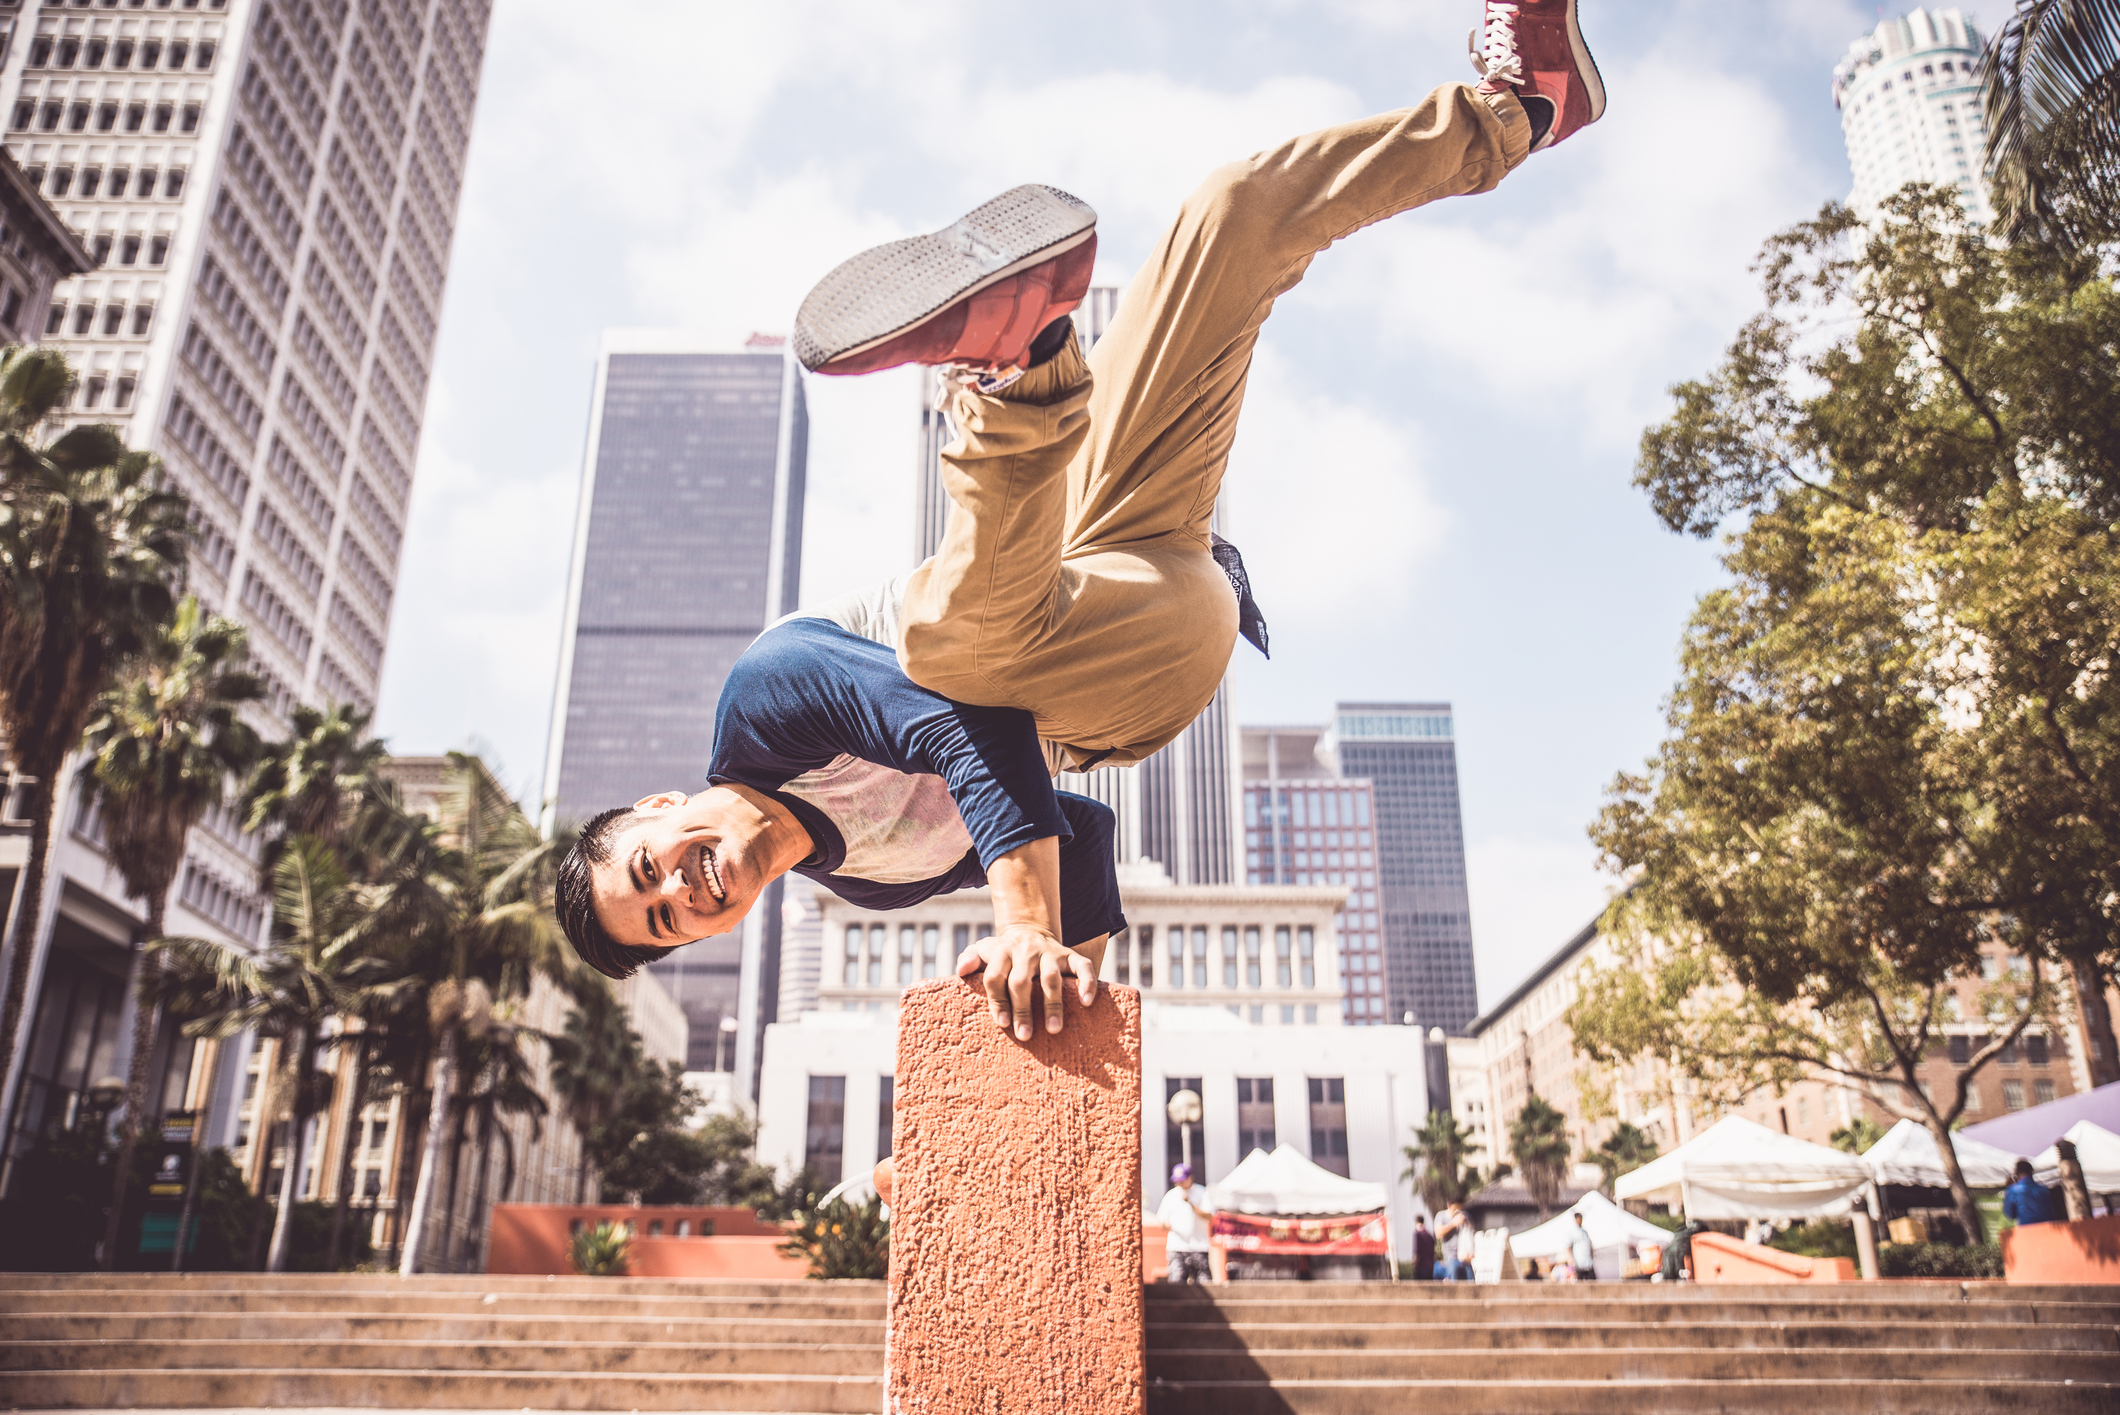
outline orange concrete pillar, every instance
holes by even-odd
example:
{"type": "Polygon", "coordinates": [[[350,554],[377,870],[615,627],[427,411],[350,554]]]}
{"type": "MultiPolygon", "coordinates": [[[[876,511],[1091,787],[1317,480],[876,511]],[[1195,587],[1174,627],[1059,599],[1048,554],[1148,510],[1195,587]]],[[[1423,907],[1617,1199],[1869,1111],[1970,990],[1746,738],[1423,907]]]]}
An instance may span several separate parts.
{"type": "Polygon", "coordinates": [[[1139,995],[1105,984],[1088,1010],[1070,999],[1062,1034],[1045,1033],[1041,1007],[1030,1043],[1019,1043],[991,1021],[983,992],[959,979],[920,983],[902,997],[894,1101],[894,1182],[886,1408],[895,1415],[1139,1415],[1144,1410],[1142,1236],[1139,1172],[1141,1099],[1139,995]]]}

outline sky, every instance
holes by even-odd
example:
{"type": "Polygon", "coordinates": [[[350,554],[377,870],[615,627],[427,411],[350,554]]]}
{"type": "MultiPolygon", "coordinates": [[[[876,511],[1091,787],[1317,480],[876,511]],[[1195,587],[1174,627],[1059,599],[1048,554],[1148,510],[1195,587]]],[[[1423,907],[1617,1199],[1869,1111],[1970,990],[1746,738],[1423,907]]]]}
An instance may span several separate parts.
{"type": "MultiPolygon", "coordinates": [[[[1241,723],[1323,722],[1340,699],[1453,702],[1480,1000],[1491,1006],[1597,913],[1612,888],[1585,833],[1615,773],[1638,767],[1659,741],[1680,631],[1698,596],[1720,578],[1715,546],[1664,531],[1631,481],[1641,431],[1668,413],[1670,384],[1705,372],[1760,300],[1751,261],[1764,238],[1847,193],[1851,179],[1830,94],[1830,68],[1880,11],[1838,0],[1581,0],[1582,23],[1611,97],[1604,121],[1530,160],[1493,193],[1435,204],[1358,233],[1322,256],[1265,325],[1225,489],[1225,515],[1273,632],[1271,663],[1238,644],[1233,689],[1241,723]]],[[[1006,186],[1036,180],[1074,191],[1100,211],[1099,283],[1124,284],[1188,191],[1211,169],[1297,133],[1400,106],[1467,75],[1472,0],[1264,0],[1227,4],[721,3],[717,0],[498,0],[489,39],[376,722],[399,754],[476,749],[531,803],[540,790],[596,346],[607,327],[687,328],[736,347],[752,331],[784,333],[811,282],[866,245],[937,228],[1006,186]]],[[[857,379],[814,379],[802,599],[815,602],[902,571],[912,559],[918,388],[908,369],[857,379]]]]}

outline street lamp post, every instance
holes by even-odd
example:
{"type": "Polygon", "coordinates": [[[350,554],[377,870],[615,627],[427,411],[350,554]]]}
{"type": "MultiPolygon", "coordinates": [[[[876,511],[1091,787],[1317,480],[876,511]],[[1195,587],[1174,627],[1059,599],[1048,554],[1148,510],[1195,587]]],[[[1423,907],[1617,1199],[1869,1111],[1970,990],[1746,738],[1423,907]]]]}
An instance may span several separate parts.
{"type": "Polygon", "coordinates": [[[1192,1164],[1191,1143],[1191,1128],[1200,1123],[1202,1116],[1202,1103],[1198,1093],[1186,1087],[1173,1094],[1167,1104],[1167,1114],[1172,1122],[1181,1128],[1182,1161],[1190,1168],[1192,1164]]]}

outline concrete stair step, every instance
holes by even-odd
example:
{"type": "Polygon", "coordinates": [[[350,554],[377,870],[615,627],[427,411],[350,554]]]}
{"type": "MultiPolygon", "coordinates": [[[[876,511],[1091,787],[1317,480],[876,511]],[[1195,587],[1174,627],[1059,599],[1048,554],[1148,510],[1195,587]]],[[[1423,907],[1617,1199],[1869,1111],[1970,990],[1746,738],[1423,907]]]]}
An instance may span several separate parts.
{"type": "Polygon", "coordinates": [[[527,1410],[800,1412],[804,1415],[871,1415],[883,1405],[881,1362],[874,1376],[776,1375],[620,1375],[573,1382],[563,1373],[484,1372],[290,1368],[161,1370],[148,1368],[0,1373],[0,1407],[47,1409],[230,1408],[363,1407],[403,1410],[527,1410]]]}
{"type": "Polygon", "coordinates": [[[2110,1415],[2120,1397],[2120,1384],[2069,1384],[2062,1382],[1938,1382],[1918,1380],[1856,1380],[1821,1387],[1816,1381],[1801,1378],[1746,1381],[1656,1380],[1598,1382],[1579,1380],[1328,1381],[1151,1383],[1147,1393],[1147,1415],[1817,1415],[1822,1410],[1867,1412],[1871,1415],[1991,1415],[1995,1412],[2038,1412],[2042,1415],[2110,1415]]]}
{"type": "Polygon", "coordinates": [[[407,1279],[392,1274],[342,1273],[217,1273],[193,1274],[139,1273],[0,1273],[0,1291],[113,1290],[136,1291],[249,1291],[277,1295],[292,1291],[327,1290],[376,1293],[483,1294],[490,1292],[593,1295],[757,1297],[814,1295],[821,1292],[882,1298],[887,1286],[882,1280],[842,1280],[836,1281],[601,1278],[488,1275],[420,1275],[407,1279]]]}
{"type": "MultiPolygon", "coordinates": [[[[615,1375],[763,1375],[799,1371],[812,1376],[881,1376],[885,1355],[880,1332],[868,1343],[511,1342],[307,1341],[300,1346],[303,1364],[315,1370],[372,1369],[565,1373],[568,1379],[600,1379],[615,1375]]],[[[53,1343],[27,1340],[0,1340],[0,1371],[62,1370],[91,1371],[114,1366],[183,1369],[265,1368],[287,1361],[287,1342],[205,1340],[53,1343]]]]}
{"type": "Polygon", "coordinates": [[[2120,1303],[2095,1302],[1949,1303],[1904,1302],[1846,1305],[1794,1300],[1735,1300],[1706,1306],[1692,1302],[1582,1305],[1559,1301],[1486,1305],[1471,1303],[1419,1307],[1327,1299],[1229,1299],[1192,1305],[1154,1304],[1146,1309],[1149,1330],[1168,1323],[1211,1324],[1398,1322],[1416,1326],[1432,1322],[1561,1323],[1588,1320],[1657,1324],[1706,1321],[1815,1322],[1928,1321],[1945,1317],[1958,1322],[2120,1324],[2120,1303]]]}
{"type": "MultiPolygon", "coordinates": [[[[1301,1381],[1482,1381],[1505,1374],[1512,1379],[1599,1382],[1678,1380],[1723,1382],[1785,1379],[1792,1364],[1783,1353],[1685,1348],[1637,1350],[1513,1351],[1501,1362],[1491,1350],[1368,1352],[1153,1352],[1146,1363],[1150,1378],[1174,1382],[1259,1381],[1281,1386],[1301,1381]]],[[[1809,1381],[1841,1383],[1864,1380],[2107,1382],[2120,1379],[2120,1366],[2110,1354],[2075,1352],[1947,1352],[1900,1348],[1859,1351],[1813,1351],[1801,1357],[1802,1376],[1809,1381]]]]}
{"type": "Polygon", "coordinates": [[[1475,1299],[1492,1302],[1561,1299],[1576,1302],[1694,1301],[1703,1303],[1812,1294],[1842,1301],[2003,1301],[2095,1298],[2099,1290],[2075,1284],[2012,1284],[1997,1280],[1897,1279],[1875,1283],[1801,1284],[1778,1283],[1686,1284],[1619,1283],[1559,1284],[1528,1282],[1488,1285],[1421,1282],[1313,1282],[1255,1282],[1230,1285],[1150,1284],[1145,1290],[1149,1305],[1218,1300],[1276,1291],[1316,1295],[1319,1299],[1380,1300],[1404,1302],[1445,1302],[1475,1299]]]}
{"type": "Polygon", "coordinates": [[[199,1314],[78,1314],[12,1317],[5,1326],[7,1336],[24,1341],[136,1341],[198,1339],[282,1341],[385,1340],[415,1341],[676,1342],[882,1342],[884,1324],[881,1316],[859,1320],[693,1317],[647,1320],[588,1317],[412,1317],[255,1311],[199,1314]]]}
{"type": "Polygon", "coordinates": [[[2097,1325],[1974,1323],[1954,1321],[1854,1323],[1809,1323],[1692,1322],[1669,1325],[1611,1322],[1600,1319],[1572,1323],[1270,1324],[1232,1325],[1160,1323],[1147,1329],[1147,1347],[1152,1356],[1161,1350],[1328,1349],[1367,1350],[1414,1349],[1543,1349],[1696,1347],[1751,1350],[1819,1350],[1891,1347],[1942,1350],[2041,1350],[2120,1351],[2120,1327],[2097,1325]]]}
{"type": "Polygon", "coordinates": [[[275,1301],[260,1293],[144,1293],[56,1291],[50,1294],[0,1293],[0,1321],[31,1315],[175,1315],[281,1311],[296,1303],[302,1311],[315,1314],[504,1317],[592,1316],[615,1319],[664,1320],[689,1317],[778,1318],[785,1320],[881,1320],[886,1306],[882,1298],[671,1297],[663,1298],[620,1296],[607,1299],[569,1295],[494,1295],[492,1299],[411,1294],[390,1297],[322,1291],[304,1292],[275,1301]]]}

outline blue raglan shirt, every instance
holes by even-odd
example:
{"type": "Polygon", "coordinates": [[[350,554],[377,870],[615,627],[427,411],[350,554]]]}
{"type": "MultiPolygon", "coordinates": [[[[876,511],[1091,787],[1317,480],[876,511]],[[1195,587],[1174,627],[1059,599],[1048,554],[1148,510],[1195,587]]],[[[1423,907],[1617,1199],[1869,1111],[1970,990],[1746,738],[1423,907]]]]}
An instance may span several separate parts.
{"type": "Polygon", "coordinates": [[[771,794],[800,820],[818,848],[795,869],[856,906],[884,910],[910,907],[934,895],[985,885],[987,865],[1019,846],[1051,835],[1061,838],[1062,942],[1071,946],[1124,928],[1113,861],[1111,811],[1092,799],[1054,789],[1029,711],[958,703],[911,682],[890,649],[819,618],[798,618],[769,629],[738,659],[725,683],[717,709],[709,782],[742,784],[771,794]]]}

